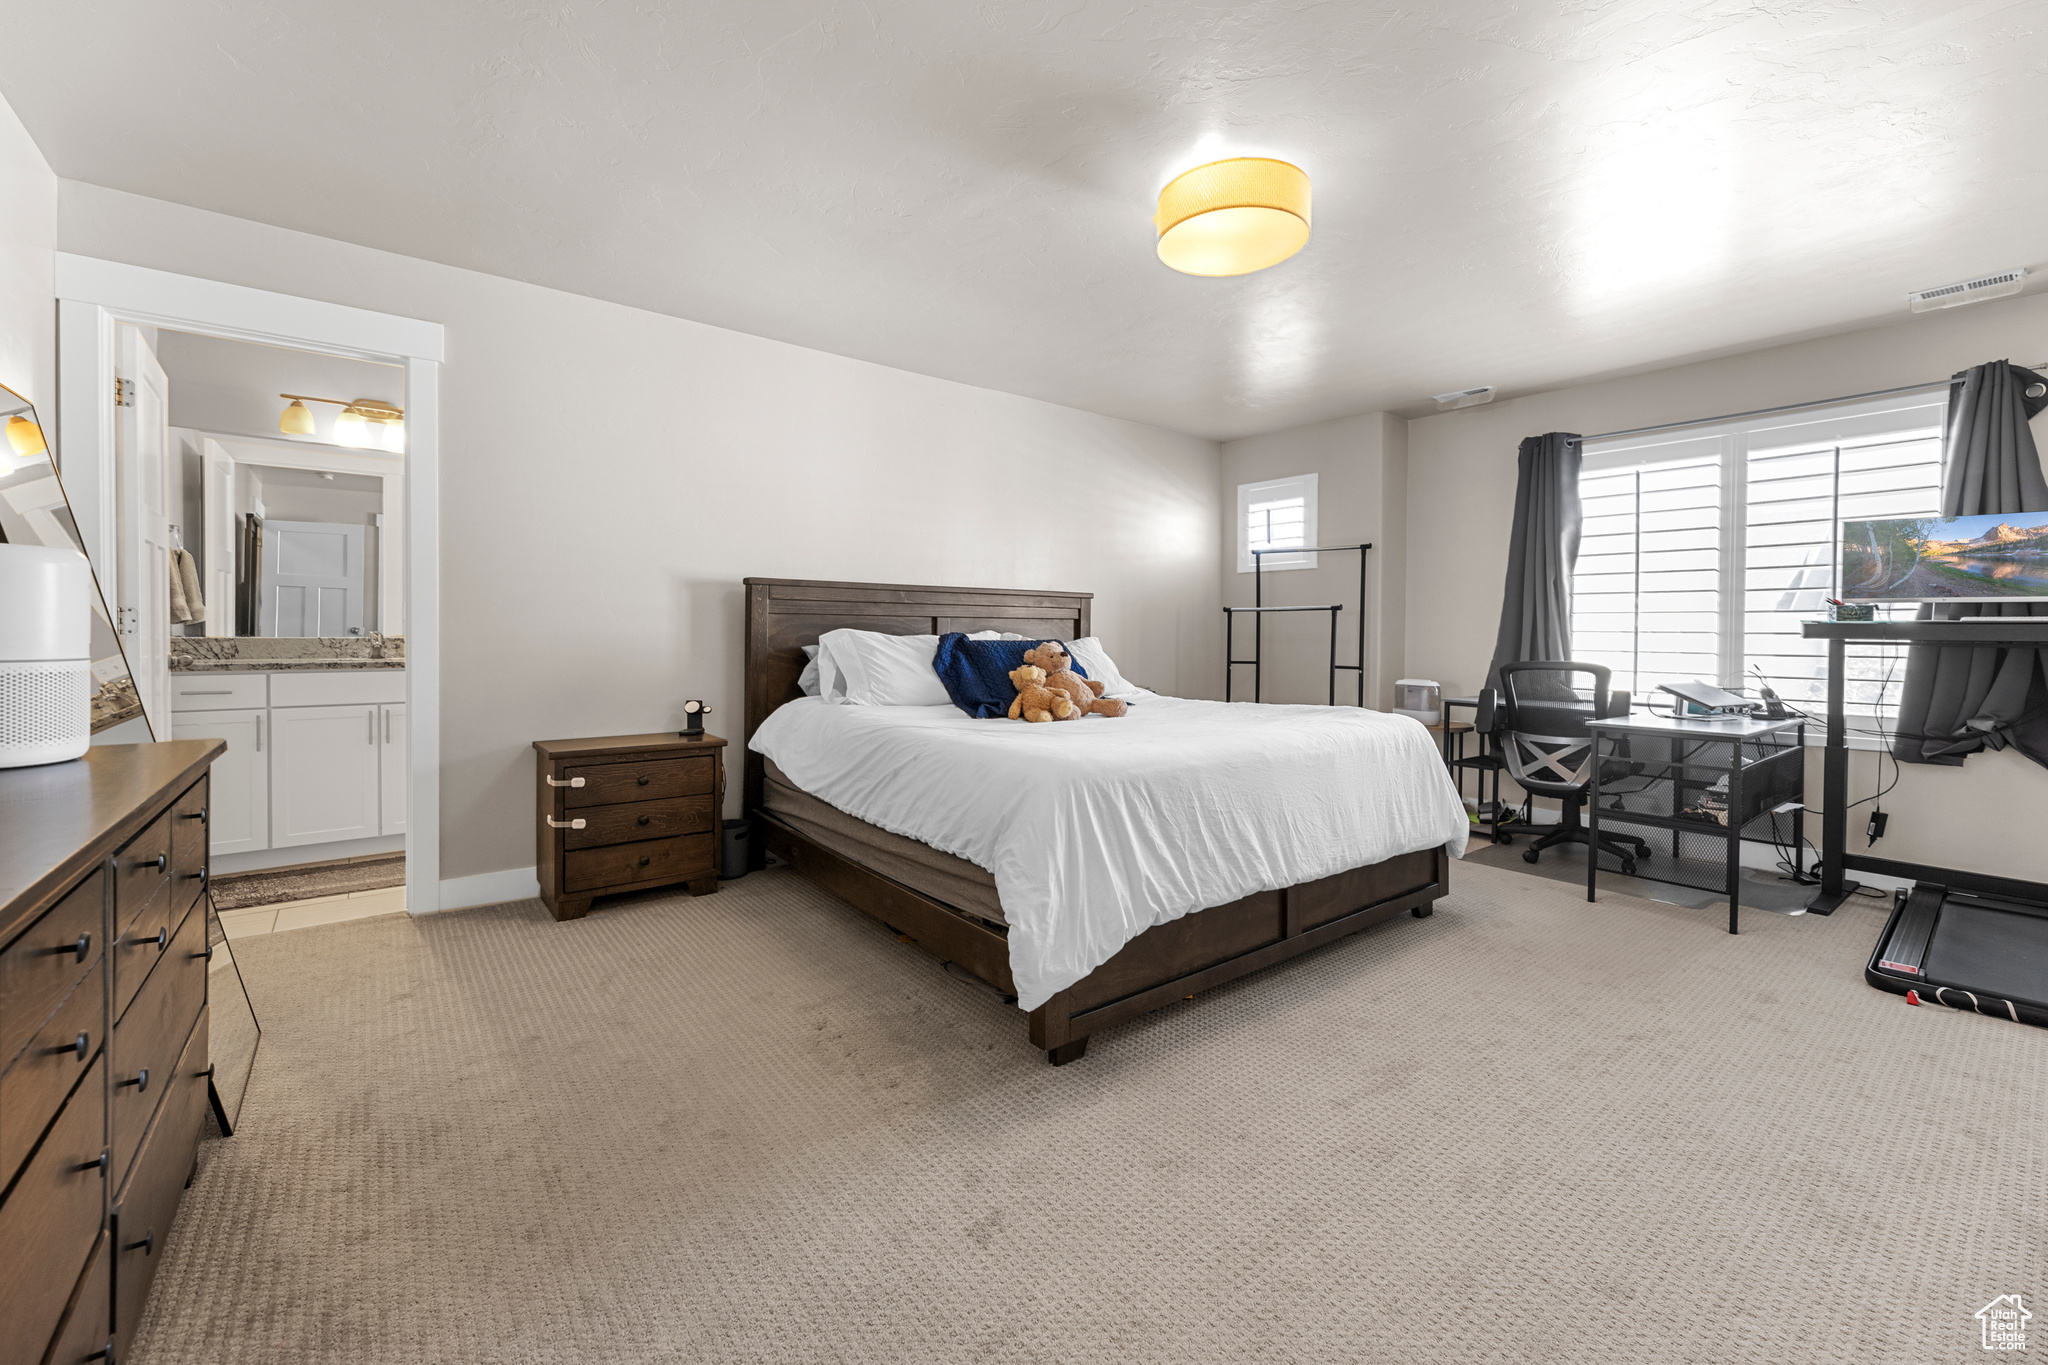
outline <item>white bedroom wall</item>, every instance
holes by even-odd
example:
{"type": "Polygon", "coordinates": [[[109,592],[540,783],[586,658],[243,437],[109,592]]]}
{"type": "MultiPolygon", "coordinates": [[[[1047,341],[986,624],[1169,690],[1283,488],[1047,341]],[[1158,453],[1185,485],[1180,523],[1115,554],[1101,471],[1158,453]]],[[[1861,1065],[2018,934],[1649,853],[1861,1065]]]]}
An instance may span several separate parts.
{"type": "MultiPolygon", "coordinates": [[[[1325,544],[1372,543],[1366,586],[1368,707],[1390,705],[1392,680],[1402,671],[1406,561],[1403,527],[1407,455],[1406,423],[1392,414],[1376,412],[1224,443],[1221,468],[1222,555],[1227,605],[1253,605],[1253,574],[1237,572],[1236,492],[1240,484],[1312,473],[1318,476],[1318,540],[1325,544]]],[[[1270,702],[1323,703],[1328,697],[1329,634],[1326,616],[1286,614],[1266,616],[1263,699],[1270,702]]],[[[1346,553],[1320,556],[1314,569],[1271,571],[1265,577],[1268,605],[1341,603],[1337,660],[1355,662],[1359,609],[1358,556],[1346,553]]],[[[1252,657],[1253,617],[1238,618],[1236,658],[1252,657]]],[[[1253,669],[1237,668],[1235,698],[1250,700],[1253,669]]],[[[1336,687],[1340,704],[1356,698],[1354,675],[1340,673],[1336,687]]]]}
{"type": "Polygon", "coordinates": [[[1218,447],[1211,442],[524,284],[67,181],[60,196],[64,251],[441,322],[448,329],[442,382],[443,878],[474,876],[533,864],[532,740],[675,729],[685,697],[713,704],[712,730],[739,741],[744,576],[805,577],[1094,591],[1096,629],[1130,675],[1158,688],[1211,696],[1219,678],[1218,447]]]}
{"type": "Polygon", "coordinates": [[[38,404],[38,413],[54,437],[55,357],[54,258],[58,233],[58,180],[10,107],[0,100],[0,381],[38,404]]]}
{"type": "MultiPolygon", "coordinates": [[[[2048,357],[2048,295],[2029,295],[1917,317],[1899,324],[1416,419],[1409,423],[1407,665],[1415,674],[1444,680],[1447,694],[1470,693],[1483,682],[1496,634],[1515,489],[1517,445],[1522,437],[1558,430],[1586,435],[1842,396],[1945,378],[1959,369],[2003,357],[2026,364],[2048,357]]],[[[2048,877],[2048,855],[2037,834],[2048,799],[2048,770],[2010,753],[1973,756],[1963,768],[1908,766],[1883,806],[1891,815],[1887,836],[1872,852],[1882,856],[2033,878],[2048,877]]],[[[1852,753],[1852,797],[1876,791],[1877,754],[1852,753]]],[[[1817,750],[1809,766],[1809,793],[1819,803],[1817,750]]],[[[2036,439],[2048,445],[2048,422],[2036,422],[2036,439]]]]}

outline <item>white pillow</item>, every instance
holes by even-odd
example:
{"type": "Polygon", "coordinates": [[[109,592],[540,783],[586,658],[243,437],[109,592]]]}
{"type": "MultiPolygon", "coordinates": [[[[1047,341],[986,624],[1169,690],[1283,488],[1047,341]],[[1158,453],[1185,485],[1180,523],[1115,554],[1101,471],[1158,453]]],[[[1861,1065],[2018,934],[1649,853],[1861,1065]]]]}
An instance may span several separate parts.
{"type": "Polygon", "coordinates": [[[818,661],[820,650],[818,645],[802,646],[807,662],[798,681],[799,689],[805,696],[814,697],[821,694],[820,667],[818,661]]]}
{"type": "MultiPolygon", "coordinates": [[[[934,668],[938,635],[896,635],[840,628],[820,637],[818,657],[820,693],[829,702],[861,705],[910,706],[951,705],[951,699],[934,668]]],[[[1000,639],[997,632],[985,631],[968,636],[975,639],[1000,639]]]]}
{"type": "Polygon", "coordinates": [[[1117,698],[1141,696],[1144,691],[1125,679],[1096,636],[1066,642],[1066,650],[1088,678],[1104,684],[1104,697],[1117,698]]]}

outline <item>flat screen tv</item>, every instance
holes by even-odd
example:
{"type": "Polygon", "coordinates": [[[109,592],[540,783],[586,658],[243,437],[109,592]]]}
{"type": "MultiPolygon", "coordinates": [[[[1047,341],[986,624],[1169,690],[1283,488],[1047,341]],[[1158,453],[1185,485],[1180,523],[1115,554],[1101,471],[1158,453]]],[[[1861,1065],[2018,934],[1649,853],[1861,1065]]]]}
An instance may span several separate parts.
{"type": "Polygon", "coordinates": [[[1843,521],[1841,528],[1841,599],[1848,602],[1921,602],[2032,599],[2048,600],[2048,512],[1944,518],[1933,517],[1843,521]]]}

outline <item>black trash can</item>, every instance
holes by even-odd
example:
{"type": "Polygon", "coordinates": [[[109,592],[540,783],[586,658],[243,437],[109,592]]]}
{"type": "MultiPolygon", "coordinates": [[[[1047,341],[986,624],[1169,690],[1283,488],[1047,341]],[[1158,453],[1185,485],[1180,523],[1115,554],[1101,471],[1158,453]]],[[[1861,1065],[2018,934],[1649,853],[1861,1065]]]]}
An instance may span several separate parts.
{"type": "Polygon", "coordinates": [[[723,843],[721,880],[739,879],[746,874],[750,852],[750,821],[743,819],[725,819],[722,826],[723,843]]]}

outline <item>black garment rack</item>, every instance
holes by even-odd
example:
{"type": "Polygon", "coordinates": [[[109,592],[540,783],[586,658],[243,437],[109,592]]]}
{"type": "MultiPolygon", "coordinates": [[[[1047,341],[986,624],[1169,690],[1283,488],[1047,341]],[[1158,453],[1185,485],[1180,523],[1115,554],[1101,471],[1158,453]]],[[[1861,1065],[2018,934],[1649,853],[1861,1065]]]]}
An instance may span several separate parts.
{"type": "Polygon", "coordinates": [[[1277,613],[1328,612],[1330,624],[1329,705],[1335,705],[1336,673],[1351,670],[1358,675],[1358,707],[1365,707],[1365,663],[1366,641],[1364,623],[1368,559],[1372,544],[1296,547],[1278,547],[1250,551],[1254,560],[1255,606],[1222,608],[1226,618],[1226,702],[1232,700],[1233,667],[1254,667],[1254,702],[1262,701],[1262,668],[1263,614],[1277,613]],[[1263,602],[1263,555],[1275,553],[1296,554],[1352,552],[1360,553],[1360,592],[1357,661],[1354,665],[1337,663],[1337,624],[1342,605],[1265,606],[1263,602]],[[1254,649],[1252,659],[1239,660],[1235,657],[1234,624],[1236,614],[1251,614],[1254,622],[1254,649]]]}
{"type": "Polygon", "coordinates": [[[2048,895],[2048,886],[2021,880],[1846,852],[1848,789],[1845,704],[1846,645],[1851,642],[1962,646],[1981,645],[2031,645],[2048,648],[2048,617],[1983,617],[1944,621],[1851,622],[1803,621],[1802,637],[1828,641],[1827,727],[1824,764],[1820,890],[1807,907],[1811,913],[1830,914],[1861,885],[1844,877],[1847,870],[1860,870],[1902,879],[1925,881],[1985,894],[2026,899],[2048,895]]]}

